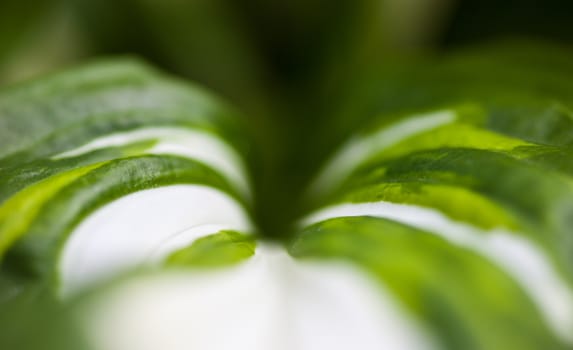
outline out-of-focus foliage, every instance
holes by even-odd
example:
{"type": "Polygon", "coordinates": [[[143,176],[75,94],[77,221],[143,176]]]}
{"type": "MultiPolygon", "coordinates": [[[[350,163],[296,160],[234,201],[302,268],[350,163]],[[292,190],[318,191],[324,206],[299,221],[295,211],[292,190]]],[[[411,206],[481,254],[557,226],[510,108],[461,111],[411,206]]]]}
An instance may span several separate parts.
{"type": "Polygon", "coordinates": [[[86,44],[74,23],[74,15],[64,0],[49,0],[25,1],[5,0],[0,3],[0,84],[6,84],[37,76],[76,61],[83,57],[86,44]]]}
{"type": "Polygon", "coordinates": [[[2,328],[0,332],[0,349],[14,349],[31,350],[38,349],[79,350],[89,350],[90,346],[77,326],[69,315],[69,306],[63,306],[60,302],[45,296],[33,298],[23,296],[9,304],[0,303],[0,324],[2,328]]]}
{"type": "Polygon", "coordinates": [[[0,5],[0,82],[9,82],[36,75],[96,55],[137,54],[173,73],[191,79],[216,91],[244,110],[261,154],[253,168],[259,220],[269,231],[277,231],[297,215],[296,198],[320,163],[339,142],[360,125],[360,119],[377,112],[365,100],[373,90],[367,87],[370,78],[377,75],[381,67],[393,74],[406,62],[443,48],[473,43],[485,36],[524,34],[571,41],[571,2],[563,0],[484,1],[472,0],[342,0],[333,2],[324,0],[269,1],[257,0],[42,0],[26,1],[4,0],[0,5]]]}

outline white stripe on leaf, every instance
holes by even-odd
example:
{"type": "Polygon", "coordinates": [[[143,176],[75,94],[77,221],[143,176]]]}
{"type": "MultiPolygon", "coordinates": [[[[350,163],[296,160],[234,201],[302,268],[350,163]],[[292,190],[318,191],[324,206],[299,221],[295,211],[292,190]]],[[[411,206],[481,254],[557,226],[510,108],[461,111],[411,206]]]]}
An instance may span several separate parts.
{"type": "Polygon", "coordinates": [[[249,196],[249,187],[244,163],[236,151],[220,138],[213,134],[205,131],[168,127],[148,127],[104,136],[95,139],[75,149],[61,153],[52,157],[52,159],[58,159],[76,157],[94,151],[111,147],[125,146],[134,143],[149,140],[156,140],[156,144],[149,149],[144,151],[144,154],[156,154],[175,155],[197,160],[209,166],[218,171],[240,190],[242,194],[249,196]]]}
{"type": "Polygon", "coordinates": [[[375,154],[398,143],[403,140],[413,136],[439,127],[454,122],[457,118],[455,110],[444,110],[421,115],[415,115],[407,118],[385,127],[374,133],[365,137],[355,137],[348,141],[332,158],[322,170],[310,188],[310,193],[314,195],[322,195],[339,184],[361,164],[375,154]]]}
{"type": "Polygon", "coordinates": [[[257,247],[255,256],[243,263],[226,269],[170,272],[128,281],[95,300],[86,310],[86,327],[97,350],[147,350],[168,349],[173,350],[196,349],[220,350],[224,349],[249,350],[311,350],[320,349],[339,350],[357,348],[364,350],[386,349],[401,350],[420,350],[437,348],[433,339],[412,319],[405,314],[396,301],[377,283],[373,281],[360,270],[338,263],[299,262],[293,259],[280,247],[262,244],[257,247]]]}
{"type": "Polygon", "coordinates": [[[247,232],[252,231],[252,226],[244,210],[240,204],[226,194],[210,187],[195,185],[172,185],[133,193],[112,202],[97,210],[81,222],[73,231],[63,247],[59,263],[61,294],[67,296],[98,282],[102,281],[156,259],[169,253],[168,248],[176,249],[191,244],[195,239],[226,229],[247,232]]]}

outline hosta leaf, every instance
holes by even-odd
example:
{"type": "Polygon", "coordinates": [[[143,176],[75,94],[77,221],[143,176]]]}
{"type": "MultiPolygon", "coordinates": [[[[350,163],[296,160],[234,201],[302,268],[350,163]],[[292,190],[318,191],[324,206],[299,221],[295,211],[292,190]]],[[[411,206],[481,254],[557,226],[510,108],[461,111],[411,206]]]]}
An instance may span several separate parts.
{"type": "Polygon", "coordinates": [[[382,76],[374,76],[364,89],[364,98],[370,107],[365,115],[372,115],[372,111],[385,114],[389,113],[408,112],[440,108],[447,106],[471,103],[479,105],[485,113],[487,129],[523,139],[527,141],[555,145],[569,145],[572,140],[571,99],[573,92],[573,86],[567,74],[570,70],[571,51],[548,45],[523,44],[515,45],[501,44],[491,45],[486,50],[475,49],[444,57],[436,58],[414,66],[388,67],[381,72],[382,76]],[[538,52],[534,55],[529,55],[534,51],[538,52]]]}
{"type": "Polygon", "coordinates": [[[175,81],[132,59],[104,61],[7,89],[0,96],[0,252],[4,274],[15,280],[39,281],[66,294],[114,274],[126,272],[149,260],[145,257],[176,235],[177,249],[200,237],[227,229],[249,232],[253,228],[246,213],[251,197],[243,156],[249,148],[234,112],[203,91],[175,81]],[[111,207],[123,211],[125,221],[134,220],[127,227],[103,221],[111,207]],[[158,217],[138,218],[136,213],[150,211],[143,206],[156,208],[158,217]],[[89,231],[106,224],[107,236],[93,236],[89,231]],[[195,215],[182,216],[183,211],[194,208],[195,215]],[[103,245],[101,252],[94,248],[98,238],[103,245]],[[158,225],[169,217],[173,221],[168,225],[158,225]],[[180,206],[168,215],[169,205],[180,206]],[[106,253],[108,262],[97,255],[106,253]]]}
{"type": "MultiPolygon", "coordinates": [[[[282,244],[259,241],[249,215],[253,201],[261,199],[252,193],[246,168],[252,147],[236,113],[208,93],[169,78],[140,62],[129,59],[104,61],[10,88],[0,94],[0,285],[6,285],[5,304],[28,295],[50,295],[73,309],[71,317],[96,350],[124,350],[208,348],[291,349],[378,349],[384,346],[393,349],[565,349],[573,345],[573,241],[569,229],[573,215],[573,165],[570,154],[573,131],[570,115],[573,85],[557,72],[571,69],[564,61],[556,60],[562,69],[534,68],[541,56],[511,67],[511,51],[492,55],[467,52],[428,66],[395,70],[378,82],[376,116],[368,128],[358,130],[339,148],[307,193],[312,208],[282,244]]],[[[289,201],[278,207],[297,206],[289,201]]]]}
{"type": "Polygon", "coordinates": [[[398,295],[411,311],[420,317],[439,334],[446,348],[477,348],[500,349],[519,344],[519,347],[535,349],[541,346],[559,347],[541,321],[534,307],[514,283],[487,261],[466,250],[458,248],[426,232],[386,220],[367,217],[341,218],[325,221],[305,229],[294,243],[291,252],[295,257],[316,258],[344,258],[361,265],[398,295]]]}
{"type": "MultiPolygon", "coordinates": [[[[31,218],[19,220],[21,226],[28,221],[28,226],[18,227],[18,232],[2,226],[2,237],[22,237],[12,252],[20,259],[27,261],[30,267],[30,273],[42,275],[46,275],[45,269],[51,267],[59,252],[59,244],[65,240],[65,235],[87,215],[97,208],[104,204],[133,192],[166,185],[187,183],[208,185],[225,190],[229,190],[224,181],[215,173],[198,163],[184,159],[169,157],[158,158],[153,157],[133,158],[115,161],[106,164],[78,179],[65,188],[59,188],[59,193],[48,201],[46,206],[37,210],[40,214],[31,218]],[[22,253],[26,258],[22,258],[22,253]]],[[[22,207],[13,207],[11,201],[7,201],[2,208],[7,213],[12,213],[11,220],[17,220],[13,213],[22,211],[22,207]]],[[[32,199],[25,193],[25,204],[32,199]]],[[[35,191],[45,194],[45,190],[41,188],[35,191]]]]}
{"type": "Polygon", "coordinates": [[[570,335],[573,328],[573,283],[571,225],[573,203],[570,144],[573,127],[571,123],[570,102],[573,89],[565,73],[570,67],[563,58],[567,51],[550,58],[540,54],[515,64],[510,57],[526,56],[525,51],[503,51],[498,53],[469,52],[424,65],[395,70],[373,84],[371,109],[378,113],[364,130],[355,133],[338,149],[311,186],[308,196],[310,205],[318,209],[301,222],[302,231],[291,249],[295,256],[352,261],[379,278],[381,284],[391,287],[395,296],[437,333],[445,348],[505,348],[524,341],[519,347],[569,347],[573,340],[570,335]],[[426,238],[448,248],[422,247],[426,238]],[[510,321],[504,315],[516,315],[517,309],[525,313],[510,321]],[[462,275],[441,278],[442,274],[458,272],[462,275]],[[467,292],[471,293],[456,303],[456,297],[467,292]],[[488,309],[484,314],[466,308],[488,309]],[[521,327],[532,327],[532,331],[516,331],[521,327]],[[495,300],[505,294],[508,301],[495,300]],[[401,231],[403,243],[395,237],[401,231]],[[480,334],[482,327],[490,327],[485,333],[480,334]],[[461,252],[464,264],[456,256],[461,252]],[[484,280],[473,282],[480,275],[484,280]]]}
{"type": "Polygon", "coordinates": [[[1,128],[3,132],[0,145],[0,158],[4,158],[3,164],[18,163],[52,155],[75,148],[98,136],[148,126],[173,126],[198,128],[228,136],[227,142],[242,144],[243,135],[237,135],[237,119],[230,117],[232,113],[219,102],[197,88],[191,87],[162,76],[145,65],[136,61],[126,59],[122,61],[105,61],[9,89],[0,98],[1,128]]]}
{"type": "Polygon", "coordinates": [[[571,183],[557,174],[552,176],[541,168],[526,164],[502,154],[486,151],[470,149],[447,149],[443,150],[419,152],[387,163],[381,167],[375,163],[365,168],[362,176],[357,176],[355,184],[350,186],[367,186],[374,183],[387,182],[409,182],[414,181],[422,183],[451,185],[465,187],[483,195],[506,207],[509,212],[519,216],[524,225],[532,227],[533,234],[539,241],[552,245],[559,251],[564,263],[570,266],[568,229],[571,216],[570,212],[573,208],[571,183]],[[381,174],[380,169],[385,169],[381,174]]]}

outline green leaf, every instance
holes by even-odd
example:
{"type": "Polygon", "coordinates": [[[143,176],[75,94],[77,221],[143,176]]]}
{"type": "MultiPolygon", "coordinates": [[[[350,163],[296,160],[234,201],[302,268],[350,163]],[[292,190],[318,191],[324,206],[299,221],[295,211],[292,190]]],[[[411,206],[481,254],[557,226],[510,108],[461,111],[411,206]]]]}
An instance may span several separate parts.
{"type": "Polygon", "coordinates": [[[250,191],[245,172],[245,160],[241,157],[250,147],[234,111],[202,90],[176,81],[133,59],[122,59],[114,61],[103,61],[5,89],[0,94],[0,253],[3,270],[15,280],[39,281],[57,286],[59,261],[69,236],[76,227],[95,211],[122,197],[139,191],[179,184],[193,184],[211,187],[226,194],[246,208],[250,207],[250,191]]]}
{"type": "Polygon", "coordinates": [[[309,259],[344,259],[359,265],[390,288],[400,301],[439,335],[444,347],[449,349],[474,348],[502,349],[513,346],[528,349],[537,349],[541,347],[564,348],[544,325],[536,309],[516,284],[488,261],[467,250],[455,246],[426,232],[383,219],[366,217],[337,218],[319,223],[304,229],[292,244],[290,251],[295,257],[309,259]]]}
{"type": "Polygon", "coordinates": [[[256,244],[252,237],[231,231],[225,231],[197,239],[190,246],[174,252],[165,260],[165,266],[174,267],[180,266],[185,267],[219,267],[232,265],[245,260],[254,255],[256,244]]]}

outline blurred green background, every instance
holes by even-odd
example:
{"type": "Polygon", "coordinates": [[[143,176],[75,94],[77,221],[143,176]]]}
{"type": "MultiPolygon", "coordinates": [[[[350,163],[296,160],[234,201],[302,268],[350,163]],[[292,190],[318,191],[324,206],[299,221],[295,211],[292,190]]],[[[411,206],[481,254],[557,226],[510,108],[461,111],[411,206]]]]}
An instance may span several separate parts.
{"type": "Polygon", "coordinates": [[[515,37],[555,41],[567,45],[573,42],[573,1],[566,0],[215,0],[0,0],[0,85],[6,85],[89,60],[96,57],[127,54],[140,56],[171,73],[209,88],[242,110],[249,133],[244,136],[254,138],[256,146],[250,155],[257,201],[256,217],[263,230],[270,236],[282,237],[289,229],[289,223],[305,209],[299,197],[321,164],[339,143],[379,111],[369,99],[373,96],[371,81],[388,72],[399,71],[419,61],[487,41],[515,37]]]}

